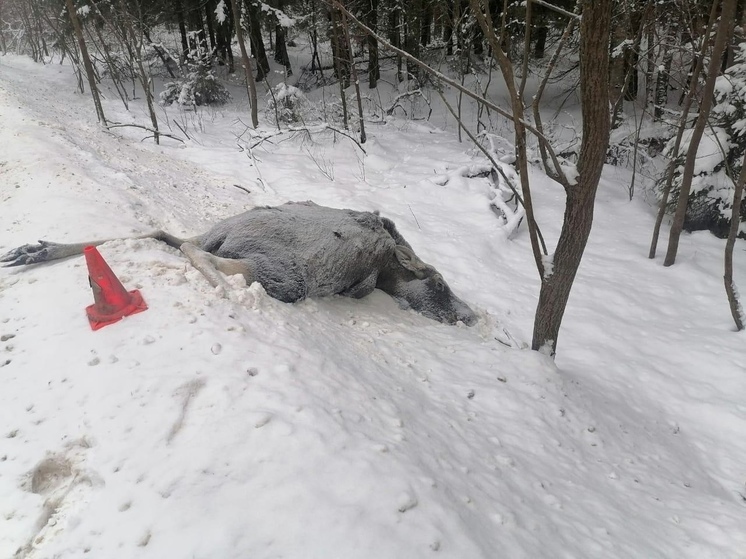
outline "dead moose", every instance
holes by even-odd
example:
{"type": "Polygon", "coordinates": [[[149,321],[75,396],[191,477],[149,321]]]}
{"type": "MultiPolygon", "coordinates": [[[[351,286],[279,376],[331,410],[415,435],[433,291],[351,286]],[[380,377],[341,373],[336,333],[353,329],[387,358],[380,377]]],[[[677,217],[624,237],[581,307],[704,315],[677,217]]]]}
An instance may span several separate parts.
{"type": "MultiPolygon", "coordinates": [[[[248,283],[259,282],[270,296],[284,302],[296,302],[308,297],[322,297],[336,294],[360,299],[377,288],[389,294],[405,309],[411,308],[429,318],[450,324],[463,323],[471,326],[477,321],[474,311],[454,294],[436,269],[421,260],[397,230],[392,221],[375,213],[323,207],[309,201],[288,203],[275,207],[259,207],[221,221],[204,234],[188,239],[181,239],[160,230],[134,238],[154,238],[182,251],[212,285],[230,288],[218,271],[227,275],[242,274],[248,283]]],[[[37,264],[81,254],[86,246],[98,246],[107,240],[71,244],[61,244],[44,241],[19,247],[3,255],[0,260],[10,266],[37,264]]]]}

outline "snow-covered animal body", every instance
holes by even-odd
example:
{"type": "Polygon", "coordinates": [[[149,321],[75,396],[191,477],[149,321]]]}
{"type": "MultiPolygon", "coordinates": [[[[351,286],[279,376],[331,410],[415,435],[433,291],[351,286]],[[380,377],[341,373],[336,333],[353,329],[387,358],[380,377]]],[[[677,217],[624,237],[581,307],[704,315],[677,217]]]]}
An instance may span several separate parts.
{"type": "MultiPolygon", "coordinates": [[[[270,296],[285,302],[294,302],[309,297],[322,297],[336,294],[357,298],[365,297],[377,288],[389,294],[404,308],[410,308],[430,318],[451,324],[462,322],[469,325],[476,323],[476,314],[453,293],[438,272],[418,258],[390,220],[375,213],[325,207],[309,202],[290,203],[275,207],[259,207],[221,221],[204,234],[190,239],[180,239],[160,230],[140,237],[159,239],[183,251],[197,268],[215,285],[224,283],[215,269],[227,274],[242,273],[248,282],[259,281],[270,296]]],[[[24,245],[5,254],[0,260],[10,266],[40,263],[82,253],[84,246],[99,245],[106,241],[69,244],[60,244],[41,241],[35,245],[24,245]]]]}

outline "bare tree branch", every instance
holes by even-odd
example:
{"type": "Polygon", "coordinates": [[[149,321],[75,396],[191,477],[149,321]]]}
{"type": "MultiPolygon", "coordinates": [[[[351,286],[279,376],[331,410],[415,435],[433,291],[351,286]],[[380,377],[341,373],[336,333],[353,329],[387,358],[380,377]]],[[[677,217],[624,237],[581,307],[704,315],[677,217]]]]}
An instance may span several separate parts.
{"type": "Polygon", "coordinates": [[[532,2],[540,5],[562,14],[574,20],[579,21],[581,17],[578,13],[569,12],[559,7],[549,3],[543,0],[531,0],[532,2]]]}
{"type": "MultiPolygon", "coordinates": [[[[376,38],[381,46],[394,52],[398,55],[418,66],[441,81],[510,120],[515,120],[513,114],[468,89],[405,51],[396,47],[368,27],[352,14],[337,0],[322,0],[327,4],[341,11],[365,33],[376,38]]],[[[520,123],[540,141],[544,144],[553,161],[558,160],[548,139],[538,130],[525,120],[520,119],[520,123]]]]}
{"type": "Polygon", "coordinates": [[[104,128],[109,129],[124,127],[130,127],[139,128],[150,132],[154,135],[164,136],[184,143],[184,140],[176,136],[162,132],[146,126],[135,124],[109,124],[104,128]]]}

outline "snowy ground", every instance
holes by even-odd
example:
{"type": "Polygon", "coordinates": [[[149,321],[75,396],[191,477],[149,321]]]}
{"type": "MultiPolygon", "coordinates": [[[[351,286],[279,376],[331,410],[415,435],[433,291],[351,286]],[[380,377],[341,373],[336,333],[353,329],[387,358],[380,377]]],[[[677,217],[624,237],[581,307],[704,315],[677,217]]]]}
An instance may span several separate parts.
{"type": "MultiPolygon", "coordinates": [[[[627,200],[627,172],[607,167],[601,187],[594,231],[566,315],[556,363],[527,349],[539,284],[524,229],[507,241],[489,207],[489,184],[482,179],[441,178],[480,160],[451,134],[422,123],[399,121],[369,126],[365,156],[347,139],[264,143],[255,150],[258,165],[236,147],[241,107],[169,116],[190,124],[194,141],[154,146],[136,129],[99,130],[88,97],[77,95],[70,69],[7,55],[0,62],[0,252],[40,238],[65,242],[130,235],[161,227],[176,234],[196,234],[216,220],[257,205],[309,199],[339,208],[378,209],[393,220],[421,257],[439,269],[457,294],[479,312],[480,321],[474,328],[446,326],[402,310],[383,292],[358,301],[337,297],[288,305],[268,298],[259,286],[235,286],[242,305],[223,300],[179,253],[153,241],[114,241],[100,250],[128,289],[140,288],[150,309],[93,333],[82,309],[93,302],[82,258],[0,274],[0,557],[28,558],[422,558],[746,558],[746,336],[734,332],[722,285],[722,242],[705,233],[684,236],[677,265],[668,269],[646,258],[653,217],[643,199],[627,200]]],[[[551,244],[558,234],[563,209],[561,188],[533,173],[540,223],[551,244]]],[[[139,104],[128,114],[114,98],[104,105],[112,120],[146,122],[139,104]]],[[[735,254],[737,279],[746,282],[745,245],[739,240],[735,254]]]]}

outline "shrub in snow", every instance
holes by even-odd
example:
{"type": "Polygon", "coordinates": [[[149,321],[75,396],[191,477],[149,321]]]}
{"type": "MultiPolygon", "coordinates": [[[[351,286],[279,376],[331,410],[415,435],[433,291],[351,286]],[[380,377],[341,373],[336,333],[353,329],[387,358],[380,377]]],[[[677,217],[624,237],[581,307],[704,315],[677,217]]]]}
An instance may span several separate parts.
{"type": "MultiPolygon", "coordinates": [[[[711,115],[712,126],[706,129],[698,150],[684,227],[688,231],[709,230],[719,237],[727,236],[730,223],[734,185],[740,174],[746,149],[746,43],[740,43],[736,57],[736,63],[717,79],[715,90],[715,100],[711,115]]],[[[678,154],[672,154],[674,140],[670,141],[664,152],[668,157],[676,157],[677,162],[672,187],[669,210],[673,211],[677,205],[683,171],[684,162],[692,131],[686,130],[678,154]]],[[[740,236],[746,236],[746,198],[740,206],[740,236]]],[[[665,183],[665,177],[658,182],[659,192],[665,183]]]]}
{"type": "Polygon", "coordinates": [[[280,82],[273,90],[273,92],[267,94],[266,117],[273,121],[277,118],[282,122],[290,124],[310,120],[312,108],[310,103],[300,89],[280,82]]]}
{"type": "Polygon", "coordinates": [[[208,62],[203,60],[188,64],[187,77],[174,82],[166,83],[164,91],[160,95],[160,104],[165,105],[170,105],[174,103],[184,106],[213,105],[220,105],[226,103],[230,98],[230,92],[216,79],[208,62]]]}

